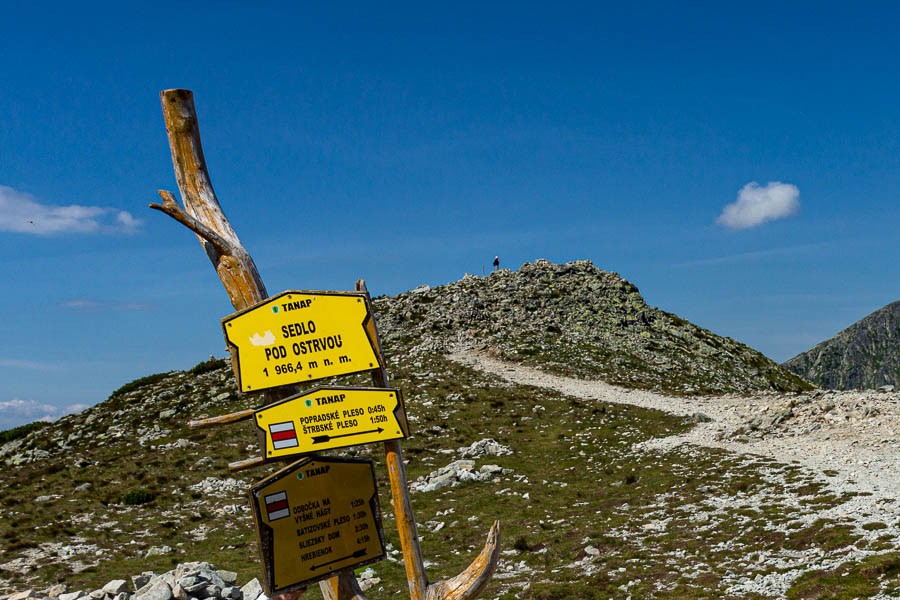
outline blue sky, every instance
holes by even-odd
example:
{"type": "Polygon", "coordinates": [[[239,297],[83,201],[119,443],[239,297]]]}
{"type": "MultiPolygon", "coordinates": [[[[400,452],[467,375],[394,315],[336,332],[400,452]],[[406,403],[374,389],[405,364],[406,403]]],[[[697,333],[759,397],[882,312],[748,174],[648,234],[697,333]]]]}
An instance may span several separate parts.
{"type": "Polygon", "coordinates": [[[897,260],[900,106],[897,102],[900,64],[896,6],[812,3],[662,5],[485,3],[295,6],[267,3],[185,3],[164,12],[158,3],[29,3],[5,5],[0,30],[0,272],[4,293],[0,295],[0,429],[96,403],[130,379],[225,355],[219,320],[233,310],[193,234],[148,207],[161,187],[177,192],[158,97],[161,89],[180,87],[194,90],[204,148],[216,191],[242,241],[255,258],[271,294],[286,289],[348,289],[363,276],[374,294],[396,294],[423,283],[439,285],[488,267],[495,253],[508,268],[542,257],[557,262],[586,258],[637,283],[648,302],[784,361],[900,296],[897,260]]]}

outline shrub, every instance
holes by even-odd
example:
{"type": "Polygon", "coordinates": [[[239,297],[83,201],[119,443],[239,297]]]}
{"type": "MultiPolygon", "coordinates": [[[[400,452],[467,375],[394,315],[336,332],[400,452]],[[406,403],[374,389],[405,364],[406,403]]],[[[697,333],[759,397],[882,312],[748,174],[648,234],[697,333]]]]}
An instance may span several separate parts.
{"type": "Polygon", "coordinates": [[[130,491],[122,498],[122,503],[126,505],[142,505],[151,502],[155,499],[155,495],[150,493],[145,490],[130,491]]]}
{"type": "Polygon", "coordinates": [[[125,384],[110,394],[109,400],[119,396],[135,390],[141,387],[155,383],[162,380],[170,374],[168,373],[158,373],[140,378],[125,384]]]}
{"type": "Polygon", "coordinates": [[[4,444],[11,441],[21,438],[25,436],[32,431],[45,427],[48,424],[44,422],[34,422],[31,423],[0,432],[0,444],[4,444]]]}
{"type": "Polygon", "coordinates": [[[191,368],[189,372],[194,375],[198,375],[204,373],[222,368],[226,366],[226,359],[216,359],[211,357],[209,360],[201,362],[191,368]]]}

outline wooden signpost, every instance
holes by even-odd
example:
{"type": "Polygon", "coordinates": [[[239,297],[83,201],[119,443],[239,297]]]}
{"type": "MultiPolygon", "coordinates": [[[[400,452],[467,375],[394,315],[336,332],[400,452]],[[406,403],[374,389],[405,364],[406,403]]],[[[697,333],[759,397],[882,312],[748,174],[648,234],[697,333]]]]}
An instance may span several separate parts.
{"type": "Polygon", "coordinates": [[[249,492],[264,569],[264,586],[268,596],[302,588],[310,583],[331,577],[333,572],[369,564],[383,559],[385,551],[373,464],[369,459],[311,457],[298,461],[254,485],[249,492]]]}
{"type": "MultiPolygon", "coordinates": [[[[255,264],[224,215],[213,189],[203,155],[192,92],[173,88],[160,93],[175,173],[184,209],[169,191],[159,191],[163,203],[150,205],[194,231],[215,268],[237,313],[221,320],[240,392],[260,393],[261,408],[190,422],[191,427],[219,425],[252,418],[256,423],[264,456],[229,466],[235,469],[265,465],[272,460],[361,443],[383,442],[392,498],[411,600],[462,600],[476,597],[490,581],[499,556],[499,522],[494,522],[482,551],[464,571],[452,578],[430,584],[426,578],[399,439],[409,434],[400,391],[389,387],[368,292],[360,279],[354,292],[286,291],[270,299],[255,264]],[[298,394],[293,384],[371,370],[375,388],[319,388],[298,394]]],[[[325,600],[365,600],[351,568],[381,559],[384,546],[372,462],[309,455],[253,485],[250,492],[267,593],[286,595],[318,580],[325,600]]]]}
{"type": "Polygon", "coordinates": [[[331,386],[319,388],[297,395],[255,411],[255,423],[265,438],[264,456],[274,458],[338,448],[350,445],[364,444],[408,437],[408,426],[400,390],[394,389],[337,387],[331,386]]]}
{"type": "Polygon", "coordinates": [[[221,320],[227,344],[238,361],[235,373],[239,389],[245,393],[331,377],[369,371],[379,368],[383,362],[377,343],[374,321],[368,295],[352,292],[286,291],[221,320]]]}
{"type": "Polygon", "coordinates": [[[206,419],[190,421],[188,427],[195,429],[253,419],[257,427],[263,457],[270,460],[349,446],[406,438],[409,431],[401,390],[391,388],[381,388],[322,386],[284,399],[264,407],[206,419]]]}

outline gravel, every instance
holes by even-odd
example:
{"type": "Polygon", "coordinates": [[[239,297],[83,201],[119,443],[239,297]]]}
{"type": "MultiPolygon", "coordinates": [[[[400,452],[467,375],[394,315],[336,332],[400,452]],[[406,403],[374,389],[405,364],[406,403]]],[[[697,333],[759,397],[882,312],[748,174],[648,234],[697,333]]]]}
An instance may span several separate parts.
{"type": "Polygon", "coordinates": [[[684,416],[697,424],[685,434],[652,440],[639,444],[635,448],[668,450],[686,444],[726,449],[737,453],[763,455],[784,463],[801,464],[839,496],[847,492],[863,492],[871,495],[856,496],[839,506],[840,515],[858,522],[880,520],[898,527],[896,500],[900,491],[900,445],[897,434],[900,429],[900,401],[895,394],[886,392],[822,392],[779,394],[771,393],[747,396],[673,397],[647,391],[621,388],[598,381],[576,379],[546,373],[534,368],[508,363],[473,351],[455,351],[448,356],[457,362],[501,377],[513,383],[547,388],[584,399],[633,405],[684,416]]]}

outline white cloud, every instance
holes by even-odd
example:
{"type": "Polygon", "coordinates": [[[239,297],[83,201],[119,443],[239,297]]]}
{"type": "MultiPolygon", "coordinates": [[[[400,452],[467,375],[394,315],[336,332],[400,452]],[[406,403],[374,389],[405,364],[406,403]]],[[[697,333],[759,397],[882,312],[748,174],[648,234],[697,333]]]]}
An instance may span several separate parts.
{"type": "Polygon", "coordinates": [[[0,429],[6,429],[35,421],[51,422],[64,415],[84,410],[88,406],[83,404],[72,404],[61,407],[46,403],[30,400],[14,399],[7,401],[0,401],[0,429]]]}
{"type": "Polygon", "coordinates": [[[58,366],[53,364],[27,360],[15,359],[8,359],[0,357],[0,367],[39,370],[59,370],[58,366]]]}
{"type": "Polygon", "coordinates": [[[59,307],[64,308],[81,311],[127,311],[131,310],[138,311],[152,310],[155,306],[149,303],[131,302],[120,302],[101,300],[83,299],[71,299],[60,302],[59,307]]]}
{"type": "Polygon", "coordinates": [[[725,206],[721,215],[716,219],[717,223],[726,227],[737,229],[744,229],[758,226],[768,221],[779,219],[796,214],[800,207],[798,188],[794,185],[778,182],[769,182],[765,187],[761,187],[757,182],[750,182],[739,191],[737,201],[725,206]]]}
{"type": "Polygon", "coordinates": [[[675,264],[674,267],[680,268],[684,267],[709,266],[728,264],[743,262],[752,262],[766,259],[782,257],[789,257],[804,254],[814,254],[829,246],[831,244],[823,243],[815,243],[747,252],[704,259],[693,260],[675,264]]]}
{"type": "Polygon", "coordinates": [[[134,217],[129,213],[125,211],[120,211],[117,215],[116,219],[123,231],[128,232],[133,232],[141,225],[142,221],[134,217]]]}
{"type": "Polygon", "coordinates": [[[142,221],[133,217],[130,213],[105,207],[72,205],[61,206],[38,203],[30,194],[17,191],[7,186],[0,185],[0,231],[9,231],[28,234],[45,235],[64,233],[132,233],[139,227],[142,221]]]}

